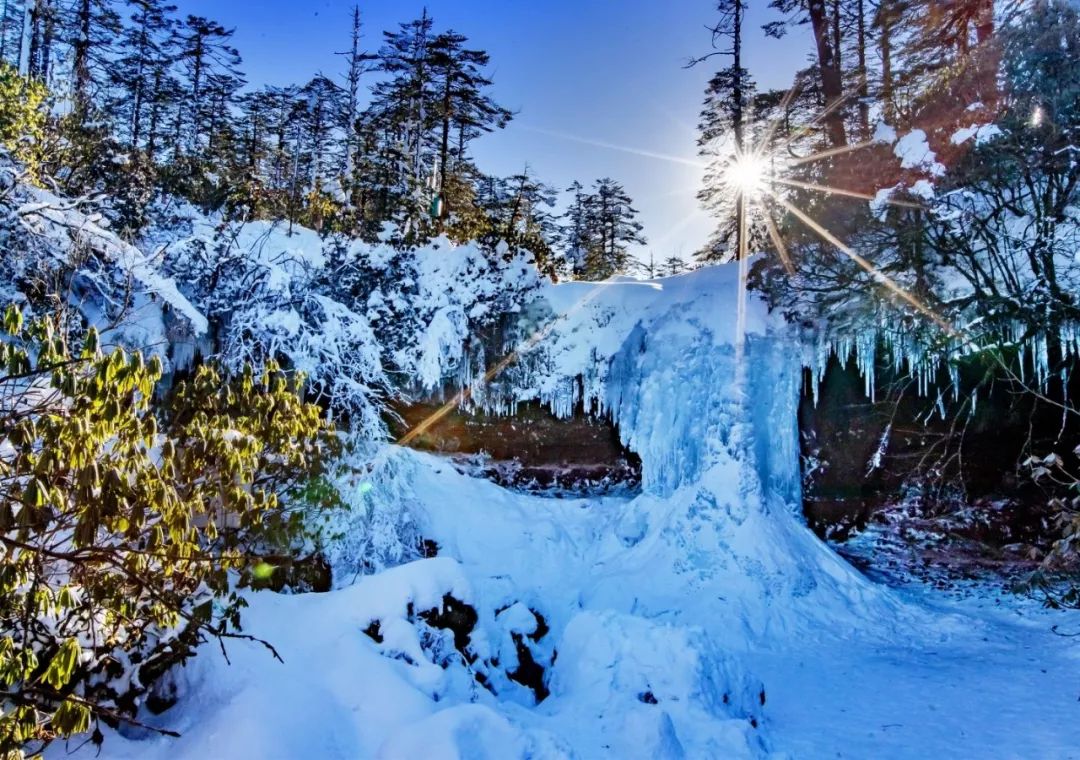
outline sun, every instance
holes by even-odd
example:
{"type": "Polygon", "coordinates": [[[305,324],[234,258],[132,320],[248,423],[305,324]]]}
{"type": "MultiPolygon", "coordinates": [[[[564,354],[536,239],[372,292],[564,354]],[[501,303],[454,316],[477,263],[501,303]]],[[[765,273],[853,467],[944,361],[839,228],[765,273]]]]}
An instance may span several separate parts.
{"type": "Polygon", "coordinates": [[[743,195],[752,196],[764,189],[764,183],[767,172],[767,165],[765,161],[753,154],[744,154],[737,157],[726,169],[726,181],[730,186],[743,195]]]}

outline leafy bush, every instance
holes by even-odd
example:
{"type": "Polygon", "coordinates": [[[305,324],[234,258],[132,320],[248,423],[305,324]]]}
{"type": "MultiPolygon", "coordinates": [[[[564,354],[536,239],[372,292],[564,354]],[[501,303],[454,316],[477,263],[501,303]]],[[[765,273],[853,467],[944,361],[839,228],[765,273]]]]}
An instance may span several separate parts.
{"type": "Polygon", "coordinates": [[[52,320],[24,325],[19,311],[10,307],[5,316],[6,340],[0,344],[0,646],[0,756],[14,756],[94,727],[94,739],[101,741],[97,723],[133,722],[138,703],[159,677],[188,658],[203,639],[251,638],[239,632],[239,614],[244,603],[234,590],[238,582],[271,573],[265,557],[302,541],[300,518],[280,497],[302,491],[336,453],[337,443],[317,406],[304,403],[284,376],[272,366],[258,376],[249,367],[233,378],[205,366],[178,387],[169,402],[168,422],[160,426],[152,408],[161,362],[119,349],[103,353],[94,330],[87,331],[82,346],[72,351],[52,320]]]}
{"type": "Polygon", "coordinates": [[[0,62],[0,145],[10,150],[16,159],[26,167],[31,179],[37,181],[41,162],[42,143],[45,137],[46,117],[44,106],[48,91],[41,84],[24,79],[10,65],[0,62]]]}

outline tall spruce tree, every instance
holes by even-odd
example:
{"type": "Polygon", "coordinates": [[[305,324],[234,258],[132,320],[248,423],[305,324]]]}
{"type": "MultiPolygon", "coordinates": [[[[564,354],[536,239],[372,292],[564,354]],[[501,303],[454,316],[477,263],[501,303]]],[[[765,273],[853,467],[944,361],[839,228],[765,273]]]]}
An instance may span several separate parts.
{"type": "Polygon", "coordinates": [[[485,92],[493,82],[482,74],[482,69],[488,65],[490,59],[487,52],[466,48],[467,38],[452,31],[435,36],[428,49],[436,98],[431,107],[431,118],[437,132],[437,174],[440,194],[444,194],[446,179],[453,169],[453,162],[464,162],[468,144],[480,134],[505,127],[512,117],[511,112],[500,106],[485,92]]]}
{"type": "Polygon", "coordinates": [[[580,182],[574,181],[566,191],[572,196],[562,217],[561,236],[562,251],[567,274],[575,279],[584,275],[588,253],[595,243],[593,236],[595,231],[591,224],[594,198],[588,193],[580,182]]]}
{"type": "Polygon", "coordinates": [[[168,74],[175,41],[175,22],[172,16],[177,6],[167,4],[161,0],[129,0],[133,11],[120,36],[118,47],[120,53],[109,67],[113,92],[109,109],[116,124],[116,129],[120,138],[135,150],[150,142],[148,123],[154,107],[155,96],[162,87],[161,79],[168,74]]]}
{"type": "Polygon", "coordinates": [[[176,115],[176,149],[195,154],[211,140],[213,124],[222,115],[219,109],[230,104],[233,96],[243,83],[239,68],[241,57],[231,43],[233,32],[216,22],[201,16],[188,15],[178,33],[178,58],[183,70],[183,102],[176,115]]]}
{"type": "Polygon", "coordinates": [[[360,9],[357,4],[353,8],[349,51],[340,54],[346,57],[344,100],[340,115],[342,131],[344,135],[344,144],[341,156],[342,164],[341,168],[343,177],[348,178],[352,177],[356,161],[359,138],[358,120],[360,115],[360,86],[362,78],[377,57],[363,49],[361,44],[362,26],[360,9]]]}
{"type": "Polygon", "coordinates": [[[599,280],[629,272],[632,262],[630,246],[634,244],[646,244],[646,239],[642,234],[643,226],[636,219],[638,213],[622,185],[610,178],[603,178],[596,181],[590,202],[591,212],[589,219],[590,236],[592,244],[587,252],[582,275],[585,279],[599,280]]]}
{"type": "Polygon", "coordinates": [[[62,10],[62,41],[71,49],[72,91],[75,110],[83,119],[90,118],[90,112],[102,84],[107,80],[114,61],[113,51],[121,31],[121,19],[111,0],[70,0],[62,10]]]}
{"type": "Polygon", "coordinates": [[[730,64],[716,72],[707,85],[704,105],[700,116],[698,144],[700,153],[707,163],[705,181],[698,198],[706,209],[717,221],[717,227],[699,256],[707,260],[722,260],[730,258],[743,248],[743,226],[738,222],[746,211],[746,199],[740,188],[732,188],[725,178],[732,168],[748,151],[747,131],[754,89],[749,73],[742,65],[743,26],[747,5],[746,0],[720,0],[716,5],[720,17],[711,29],[713,51],[692,61],[691,66],[716,57],[730,58],[730,64]]]}

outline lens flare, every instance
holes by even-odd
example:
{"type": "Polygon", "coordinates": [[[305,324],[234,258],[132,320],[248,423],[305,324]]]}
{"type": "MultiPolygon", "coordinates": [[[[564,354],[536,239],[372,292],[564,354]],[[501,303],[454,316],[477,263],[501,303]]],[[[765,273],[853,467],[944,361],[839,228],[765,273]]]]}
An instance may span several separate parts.
{"type": "Polygon", "coordinates": [[[739,156],[728,167],[725,174],[727,183],[744,196],[753,196],[757,194],[763,189],[767,172],[767,163],[755,154],[744,154],[739,156]]]}

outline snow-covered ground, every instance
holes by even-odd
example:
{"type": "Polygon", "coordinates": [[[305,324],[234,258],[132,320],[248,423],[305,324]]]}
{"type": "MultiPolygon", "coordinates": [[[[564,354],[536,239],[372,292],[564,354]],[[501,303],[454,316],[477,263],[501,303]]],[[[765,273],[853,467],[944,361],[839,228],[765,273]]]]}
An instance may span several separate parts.
{"type": "Polygon", "coordinates": [[[632,498],[557,499],[515,492],[462,474],[440,458],[388,445],[359,461],[341,486],[353,509],[336,518],[335,591],[315,595],[252,594],[244,629],[273,643],[284,664],[257,644],[229,643],[227,660],[209,645],[179,674],[179,703],[151,721],[183,732],[179,740],[131,732],[107,737],[102,757],[181,760],[211,757],[439,758],[1040,757],[1080,757],[1078,655],[1075,640],[1053,634],[1051,624],[1080,629],[1080,618],[1063,614],[1014,615],[1007,611],[890,590],[863,577],[806,529],[798,513],[797,402],[802,357],[796,343],[759,303],[752,304],[745,372],[736,367],[733,268],[719,267],[667,280],[557,286],[522,321],[521,360],[481,402],[510,411],[514,401],[537,397],[568,414],[579,401],[612,414],[626,443],[643,457],[643,493],[632,498]],[[438,544],[438,556],[394,566],[393,544],[419,537],[438,544]]]}
{"type": "MultiPolygon", "coordinates": [[[[434,456],[397,451],[414,478],[419,520],[445,556],[394,568],[328,594],[284,596],[266,592],[253,595],[245,629],[273,641],[285,663],[277,663],[259,644],[228,644],[231,666],[210,646],[187,666],[181,703],[156,720],[182,731],[182,739],[108,737],[102,757],[174,760],[214,757],[327,758],[691,757],[1080,758],[1079,650],[1074,641],[1050,632],[1054,623],[1080,628],[1080,619],[990,603],[940,601],[908,591],[904,597],[868,584],[839,564],[809,533],[769,535],[777,550],[801,548],[790,564],[823,565],[848,585],[846,598],[834,587],[811,592],[799,602],[769,593],[721,567],[722,555],[709,559],[682,550],[717,523],[680,502],[552,499],[510,492],[485,481],[467,478],[434,456]],[[535,643],[538,661],[558,651],[548,676],[552,695],[535,708],[525,687],[494,677],[498,696],[478,685],[459,656],[451,652],[444,670],[418,645],[418,626],[404,621],[408,600],[418,609],[439,606],[445,592],[476,606],[481,618],[472,642],[481,664],[499,655],[503,672],[514,668],[509,631],[536,626],[529,607],[541,612],[552,631],[535,643]],[[634,514],[647,507],[645,538],[628,546],[634,514]],[[374,619],[382,621],[383,645],[363,633],[374,619]],[[740,607],[757,599],[751,618],[740,607]]],[[[452,651],[445,642],[429,650],[452,651]]]]}

